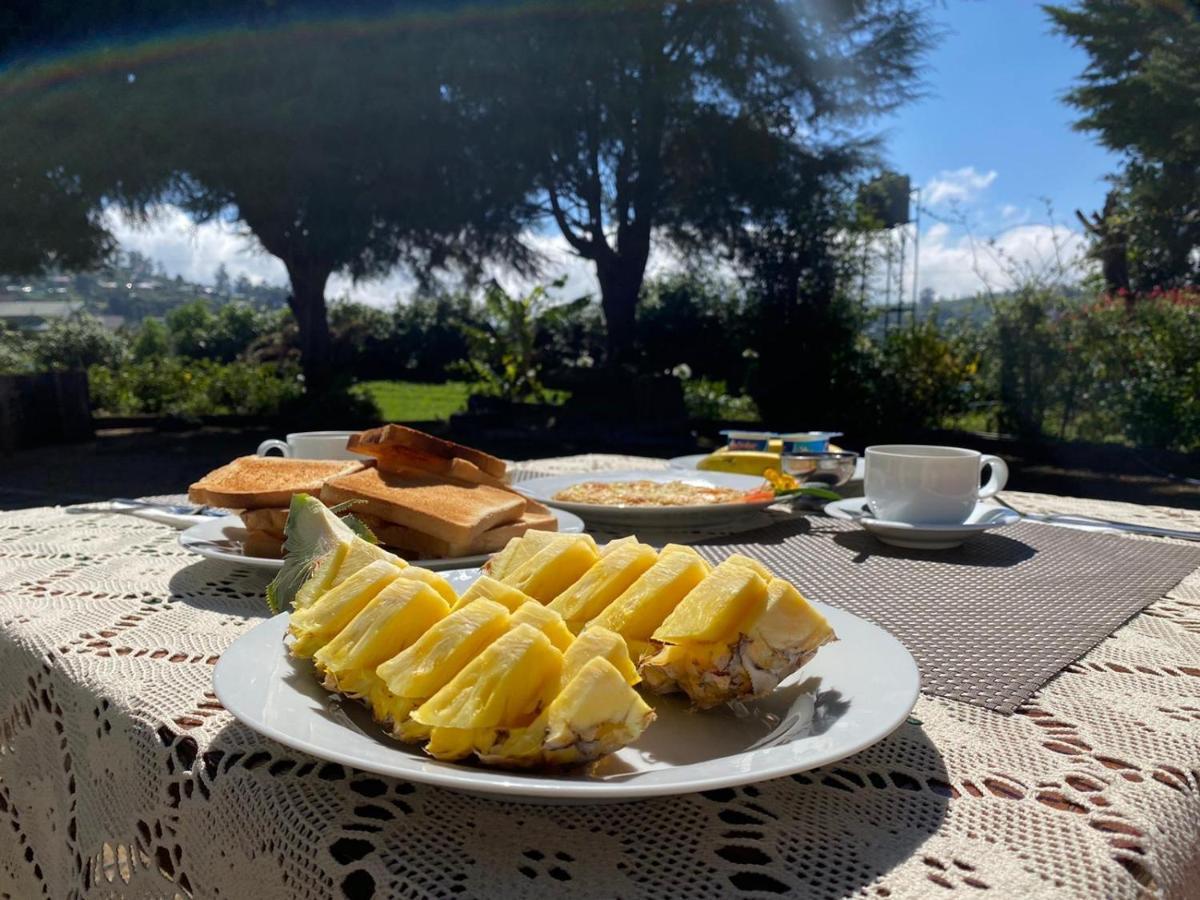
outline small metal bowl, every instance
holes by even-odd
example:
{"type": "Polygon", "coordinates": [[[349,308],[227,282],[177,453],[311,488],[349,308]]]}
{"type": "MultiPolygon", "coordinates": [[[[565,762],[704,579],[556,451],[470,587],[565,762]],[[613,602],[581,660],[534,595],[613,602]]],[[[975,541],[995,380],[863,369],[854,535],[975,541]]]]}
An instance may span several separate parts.
{"type": "Polygon", "coordinates": [[[846,483],[853,477],[858,454],[850,451],[787,454],[781,457],[782,472],[796,478],[803,484],[811,484],[832,487],[837,487],[846,483]]]}

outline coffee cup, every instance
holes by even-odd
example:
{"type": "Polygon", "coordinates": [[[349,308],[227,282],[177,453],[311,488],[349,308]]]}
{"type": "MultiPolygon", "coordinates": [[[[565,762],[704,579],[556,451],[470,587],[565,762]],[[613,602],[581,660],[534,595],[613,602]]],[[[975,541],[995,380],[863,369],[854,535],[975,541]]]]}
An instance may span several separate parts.
{"type": "Polygon", "coordinates": [[[947,525],[962,524],[969,518],[979,499],[992,496],[1004,488],[1008,475],[1008,467],[1000,458],[961,448],[920,445],[879,445],[866,448],[865,457],[865,495],[872,514],[879,519],[919,525],[947,525]],[[981,473],[986,466],[991,468],[990,478],[986,485],[980,486],[981,473]]]}
{"type": "Polygon", "coordinates": [[[348,431],[314,431],[310,432],[289,433],[284,441],[273,439],[262,441],[257,450],[257,456],[268,456],[277,450],[283,457],[306,459],[356,459],[360,457],[346,449],[349,437],[356,432],[348,431]]]}

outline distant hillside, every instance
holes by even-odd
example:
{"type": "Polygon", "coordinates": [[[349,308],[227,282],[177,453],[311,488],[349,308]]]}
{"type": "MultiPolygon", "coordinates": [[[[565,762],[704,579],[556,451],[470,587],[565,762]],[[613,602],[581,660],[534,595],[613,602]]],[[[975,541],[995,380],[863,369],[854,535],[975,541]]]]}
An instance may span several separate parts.
{"type": "Polygon", "coordinates": [[[111,328],[136,323],[147,317],[161,317],[174,308],[200,298],[210,299],[216,306],[235,300],[266,309],[285,307],[288,292],[285,288],[253,285],[243,277],[233,281],[219,269],[212,285],[203,285],[169,277],[149,259],[135,252],[123,255],[111,265],[91,272],[49,274],[41,276],[0,276],[0,312],[7,321],[27,326],[39,319],[52,318],[82,310],[98,316],[111,328]]]}

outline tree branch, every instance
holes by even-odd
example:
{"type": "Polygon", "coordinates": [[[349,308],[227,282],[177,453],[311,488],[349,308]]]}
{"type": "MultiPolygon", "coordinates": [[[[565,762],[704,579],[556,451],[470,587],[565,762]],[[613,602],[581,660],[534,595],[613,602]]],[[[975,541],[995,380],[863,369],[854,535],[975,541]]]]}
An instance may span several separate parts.
{"type": "Polygon", "coordinates": [[[591,242],[585,240],[575,233],[567,216],[563,210],[559,201],[557,191],[552,187],[548,187],[548,195],[552,214],[558,227],[570,246],[578,253],[585,258],[592,260],[596,259],[596,252],[591,242]]]}

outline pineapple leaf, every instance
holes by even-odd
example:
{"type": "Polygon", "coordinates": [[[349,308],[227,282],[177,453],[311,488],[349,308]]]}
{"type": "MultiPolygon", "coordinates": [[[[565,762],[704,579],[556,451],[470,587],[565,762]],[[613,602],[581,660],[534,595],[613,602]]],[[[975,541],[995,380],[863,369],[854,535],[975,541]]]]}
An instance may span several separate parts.
{"type": "MultiPolygon", "coordinates": [[[[345,515],[341,521],[347,526],[360,538],[374,545],[378,545],[379,541],[378,538],[370,528],[361,520],[353,515],[345,515]]],[[[346,501],[349,502],[359,502],[357,501],[346,501]]]]}
{"type": "Polygon", "coordinates": [[[283,566],[266,590],[266,602],[272,613],[276,614],[292,604],[299,589],[312,574],[319,560],[332,551],[340,541],[348,539],[356,534],[355,529],[342,521],[317,499],[305,493],[293,494],[285,530],[285,557],[283,566]]]}

